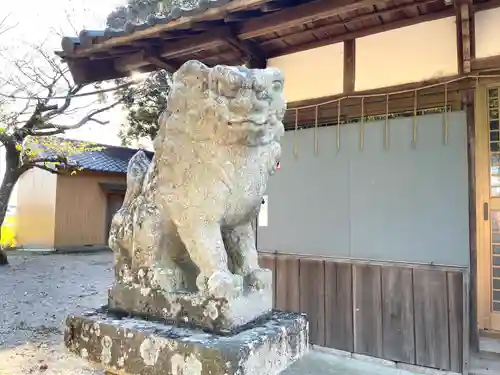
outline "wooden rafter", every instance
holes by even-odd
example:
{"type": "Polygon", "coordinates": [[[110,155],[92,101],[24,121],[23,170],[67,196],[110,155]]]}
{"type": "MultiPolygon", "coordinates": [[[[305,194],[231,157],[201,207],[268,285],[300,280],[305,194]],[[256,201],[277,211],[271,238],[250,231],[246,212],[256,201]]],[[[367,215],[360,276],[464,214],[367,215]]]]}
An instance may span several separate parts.
{"type": "MultiPolygon", "coordinates": [[[[333,36],[325,39],[315,41],[308,43],[295,46],[288,48],[285,53],[289,54],[315,48],[330,44],[341,42],[346,40],[360,38],[369,35],[404,27],[423,22],[430,21],[446,17],[453,16],[454,12],[452,8],[448,8],[434,13],[425,14],[417,17],[403,19],[384,24],[366,28],[333,36]]],[[[264,48],[273,41],[280,40],[278,39],[274,39],[272,40],[261,43],[260,46],[264,48]]],[[[271,54],[269,58],[278,56],[280,54],[271,54]]],[[[313,32],[316,30],[314,29],[308,30],[313,32]]]]}
{"type": "Polygon", "coordinates": [[[313,29],[309,29],[289,35],[285,35],[264,42],[260,44],[264,48],[269,45],[279,41],[280,43],[291,36],[298,39],[305,39],[312,32],[318,35],[328,34],[335,26],[342,26],[352,21],[361,22],[372,19],[375,17],[381,18],[387,16],[413,8],[419,5],[426,5],[436,0],[424,0],[416,3],[411,3],[397,6],[374,13],[365,14],[354,18],[345,20],[345,19],[332,22],[327,25],[313,29]]]}
{"type": "Polygon", "coordinates": [[[316,21],[362,8],[385,3],[383,0],[339,0],[335,1],[331,0],[317,0],[312,2],[288,8],[281,11],[250,20],[244,23],[241,27],[238,34],[241,39],[248,39],[253,38],[306,23],[316,21]]]}
{"type": "Polygon", "coordinates": [[[500,65],[500,56],[492,56],[490,57],[483,58],[477,59],[472,59],[471,64],[471,69],[474,71],[486,71],[497,70],[500,65]]]}
{"type": "Polygon", "coordinates": [[[146,56],[145,59],[147,62],[161,69],[163,69],[171,73],[172,73],[179,69],[179,66],[166,61],[160,57],[152,56],[146,56]]]}
{"type": "Polygon", "coordinates": [[[232,32],[227,26],[223,26],[202,34],[183,39],[178,40],[167,43],[159,50],[159,55],[165,58],[170,58],[195,53],[225,44],[226,39],[232,37],[232,32]]]}
{"type": "Polygon", "coordinates": [[[120,72],[127,73],[140,69],[148,65],[153,65],[160,69],[164,69],[172,73],[176,71],[179,67],[179,66],[168,61],[167,61],[160,56],[153,50],[144,50],[139,52],[121,57],[115,60],[114,65],[115,69],[120,72]]]}
{"type": "Polygon", "coordinates": [[[249,11],[244,11],[227,14],[224,18],[224,21],[227,23],[241,22],[250,19],[248,18],[252,18],[260,16],[261,14],[260,10],[247,10],[249,11]]]}
{"type": "Polygon", "coordinates": [[[144,50],[139,52],[135,53],[123,56],[124,57],[117,58],[115,62],[114,61],[114,66],[117,71],[126,73],[132,71],[136,70],[143,66],[149,64],[145,60],[145,54],[144,50]]]}
{"type": "Polygon", "coordinates": [[[248,61],[252,68],[265,68],[267,65],[267,59],[264,53],[260,47],[256,44],[250,41],[245,40],[241,40],[233,29],[231,29],[231,35],[225,39],[227,43],[232,47],[240,52],[244,56],[244,60],[248,61]]]}

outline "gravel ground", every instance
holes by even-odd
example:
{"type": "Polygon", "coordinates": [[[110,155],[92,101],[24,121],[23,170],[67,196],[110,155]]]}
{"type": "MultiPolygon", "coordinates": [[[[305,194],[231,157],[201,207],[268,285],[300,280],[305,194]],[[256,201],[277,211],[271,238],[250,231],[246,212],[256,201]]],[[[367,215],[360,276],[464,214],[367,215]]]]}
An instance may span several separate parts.
{"type": "Polygon", "coordinates": [[[106,291],[112,280],[112,267],[113,261],[111,253],[97,253],[89,255],[30,255],[26,256],[14,255],[9,258],[10,266],[0,268],[0,347],[12,347],[28,342],[46,342],[54,338],[59,339],[64,320],[69,313],[77,313],[106,304],[106,291]]]}
{"type": "MultiPolygon", "coordinates": [[[[112,266],[113,262],[112,253],[94,253],[86,255],[13,255],[9,258],[11,265],[0,268],[0,375],[42,374],[47,375],[103,375],[103,369],[97,365],[92,365],[80,358],[67,353],[62,344],[62,334],[65,317],[71,313],[77,313],[107,304],[107,289],[113,278],[112,266]]],[[[412,375],[407,372],[380,366],[375,364],[330,355],[314,351],[304,359],[295,364],[281,375],[412,375]]]]}
{"type": "Polygon", "coordinates": [[[81,312],[107,303],[106,291],[112,280],[112,254],[107,253],[84,255],[14,255],[9,257],[10,266],[0,268],[0,349],[0,375],[40,374],[53,375],[59,374],[70,375],[103,375],[103,370],[67,353],[62,344],[61,336],[65,319],[68,314],[81,312]]]}

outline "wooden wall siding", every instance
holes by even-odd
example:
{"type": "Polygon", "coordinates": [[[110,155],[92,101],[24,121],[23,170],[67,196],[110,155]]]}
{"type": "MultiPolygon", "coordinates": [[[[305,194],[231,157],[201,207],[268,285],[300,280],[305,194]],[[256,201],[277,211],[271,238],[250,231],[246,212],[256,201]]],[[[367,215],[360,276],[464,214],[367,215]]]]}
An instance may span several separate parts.
{"type": "Polygon", "coordinates": [[[54,244],[55,224],[56,196],[57,178],[54,174],[35,168],[22,175],[18,183],[17,210],[17,241],[20,246],[46,248],[53,248],[54,244]]]}
{"type": "Polygon", "coordinates": [[[355,351],[354,350],[353,319],[352,309],[353,303],[352,276],[352,268],[350,264],[328,262],[324,262],[325,276],[325,346],[351,352],[355,351]]]}
{"type": "Polygon", "coordinates": [[[464,325],[469,323],[464,321],[464,275],[461,270],[415,266],[377,265],[306,259],[288,255],[261,253],[260,265],[274,271],[274,286],[275,308],[283,310],[300,311],[307,314],[310,324],[310,339],[312,344],[388,359],[393,361],[457,372],[462,372],[463,365],[464,325]]]}
{"type": "Polygon", "coordinates": [[[105,233],[106,221],[107,199],[107,193],[101,188],[100,183],[125,183],[125,175],[118,175],[99,173],[83,172],[74,176],[62,175],[58,177],[57,188],[55,224],[55,246],[105,245],[107,239],[105,233]]]}

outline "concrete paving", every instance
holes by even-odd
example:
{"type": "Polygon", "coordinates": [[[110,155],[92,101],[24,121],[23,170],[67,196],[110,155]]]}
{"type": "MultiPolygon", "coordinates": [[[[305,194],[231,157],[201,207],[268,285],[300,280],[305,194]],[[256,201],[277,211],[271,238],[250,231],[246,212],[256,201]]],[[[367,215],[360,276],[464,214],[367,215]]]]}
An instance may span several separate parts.
{"type": "MultiPolygon", "coordinates": [[[[33,374],[56,375],[103,375],[103,370],[100,366],[91,364],[77,357],[67,353],[62,344],[61,335],[65,317],[70,313],[78,313],[105,304],[107,289],[113,279],[112,262],[112,253],[95,253],[86,255],[79,254],[51,255],[14,255],[10,257],[10,267],[0,267],[0,375],[33,374]]],[[[290,367],[282,375],[412,375],[406,371],[390,368],[376,364],[328,354],[321,352],[311,352],[308,356],[290,367]]]]}

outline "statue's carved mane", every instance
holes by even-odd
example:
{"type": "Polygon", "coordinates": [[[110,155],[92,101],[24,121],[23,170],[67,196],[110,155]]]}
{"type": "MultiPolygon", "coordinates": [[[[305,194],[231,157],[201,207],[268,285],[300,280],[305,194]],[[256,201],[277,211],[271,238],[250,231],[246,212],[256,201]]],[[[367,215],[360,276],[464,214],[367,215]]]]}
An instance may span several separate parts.
{"type": "Polygon", "coordinates": [[[279,70],[270,68],[260,74],[253,74],[252,70],[242,67],[217,66],[212,69],[197,61],[188,61],[174,74],[173,85],[168,101],[168,109],[160,117],[160,142],[168,133],[170,137],[180,134],[186,135],[195,141],[202,141],[211,139],[226,144],[244,144],[248,146],[255,146],[268,144],[283,135],[282,120],[285,106],[276,99],[282,96],[284,78],[279,70]],[[196,106],[191,105],[196,100],[196,106]]]}

